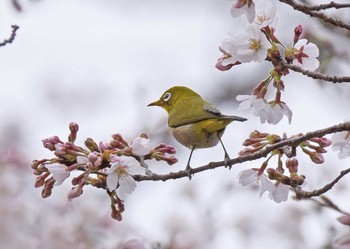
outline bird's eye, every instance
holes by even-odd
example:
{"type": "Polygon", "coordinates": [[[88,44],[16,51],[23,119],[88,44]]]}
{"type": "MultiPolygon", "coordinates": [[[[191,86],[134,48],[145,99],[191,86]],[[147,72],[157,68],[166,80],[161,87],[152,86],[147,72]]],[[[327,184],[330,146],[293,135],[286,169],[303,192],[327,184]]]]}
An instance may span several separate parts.
{"type": "Polygon", "coordinates": [[[171,97],[171,93],[168,92],[164,94],[163,99],[166,103],[171,97]]]}

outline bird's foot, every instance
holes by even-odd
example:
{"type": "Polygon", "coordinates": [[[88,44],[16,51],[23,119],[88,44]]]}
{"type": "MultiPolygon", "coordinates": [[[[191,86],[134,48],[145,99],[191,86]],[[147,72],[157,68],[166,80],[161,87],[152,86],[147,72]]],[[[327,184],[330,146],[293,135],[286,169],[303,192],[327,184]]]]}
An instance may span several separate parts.
{"type": "Polygon", "coordinates": [[[232,165],[228,165],[228,160],[229,162],[230,158],[228,154],[225,154],[225,156],[224,163],[226,169],[227,167],[230,171],[232,167],[232,165]]]}
{"type": "Polygon", "coordinates": [[[192,173],[193,175],[192,170],[192,169],[189,164],[186,166],[186,170],[185,170],[187,173],[187,175],[190,181],[192,178],[192,173]]]}

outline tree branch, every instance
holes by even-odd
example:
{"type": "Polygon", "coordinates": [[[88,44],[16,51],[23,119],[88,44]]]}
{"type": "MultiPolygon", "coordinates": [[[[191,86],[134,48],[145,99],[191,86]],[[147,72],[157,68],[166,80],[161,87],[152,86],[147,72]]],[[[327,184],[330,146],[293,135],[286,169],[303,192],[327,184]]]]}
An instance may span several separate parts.
{"type": "Polygon", "coordinates": [[[315,72],[307,70],[304,69],[298,66],[286,63],[281,62],[280,64],[284,65],[283,66],[288,68],[296,72],[302,73],[302,74],[312,78],[314,79],[318,79],[335,83],[343,83],[345,82],[350,83],[350,76],[332,76],[320,73],[321,72],[315,72]]]}
{"type": "MultiPolygon", "coordinates": [[[[227,166],[224,161],[215,162],[211,162],[205,165],[192,169],[192,174],[194,174],[219,167],[230,166],[244,162],[256,160],[260,158],[266,157],[269,153],[277,149],[287,146],[295,147],[302,142],[315,137],[321,137],[327,134],[331,134],[337,132],[346,131],[350,131],[350,122],[346,122],[326,128],[307,133],[303,135],[283,140],[277,143],[266,147],[252,154],[242,156],[231,159],[227,161],[227,166]]],[[[141,175],[136,175],[132,177],[137,181],[164,181],[186,177],[188,177],[188,172],[185,170],[176,172],[172,172],[168,174],[163,175],[153,174],[145,176],[141,175]]]]}
{"type": "Polygon", "coordinates": [[[337,9],[344,8],[350,8],[350,4],[336,3],[332,1],[333,2],[331,2],[327,4],[323,4],[307,7],[311,10],[317,11],[322,10],[333,8],[337,9]]]}
{"type": "MultiPolygon", "coordinates": [[[[350,25],[345,23],[342,21],[341,20],[330,17],[321,12],[319,12],[315,10],[313,10],[313,7],[308,6],[296,3],[294,0],[279,0],[279,1],[289,5],[294,9],[304,13],[311,16],[312,17],[316,17],[326,22],[338,27],[346,29],[350,31],[350,25]]],[[[316,8],[317,10],[317,5],[316,8]]]]}
{"type": "Polygon", "coordinates": [[[14,41],[16,34],[16,32],[19,28],[19,26],[15,25],[10,26],[12,27],[12,32],[10,38],[6,39],[2,42],[0,43],[0,47],[3,46],[7,45],[8,43],[12,43],[14,41]]]}
{"type": "Polygon", "coordinates": [[[296,194],[296,198],[299,199],[305,199],[313,197],[319,196],[325,193],[331,189],[332,189],[335,184],[343,177],[347,174],[350,173],[350,168],[340,172],[340,175],[333,180],[333,181],[321,188],[316,190],[310,191],[305,191],[300,188],[301,187],[296,187],[294,190],[296,194]]]}

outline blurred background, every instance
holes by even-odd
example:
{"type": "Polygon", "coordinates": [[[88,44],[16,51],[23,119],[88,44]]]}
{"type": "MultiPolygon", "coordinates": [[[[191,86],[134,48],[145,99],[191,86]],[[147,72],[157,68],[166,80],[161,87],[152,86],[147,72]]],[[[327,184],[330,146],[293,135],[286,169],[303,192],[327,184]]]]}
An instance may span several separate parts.
{"type": "MultiPolygon", "coordinates": [[[[186,179],[163,182],[141,182],[125,202],[123,221],[118,222],[110,218],[110,200],[104,192],[86,186],[82,196],[69,202],[66,196],[71,187],[68,181],[55,189],[48,199],[41,199],[41,189],[34,189],[35,178],[30,167],[31,160],[53,157],[52,153],[42,147],[41,139],[55,135],[65,140],[69,133],[68,124],[75,121],[80,127],[76,143],[81,145],[88,136],[97,141],[110,141],[110,134],[119,133],[130,142],[142,132],[146,132],[154,145],[164,142],[176,146],[179,162],[171,167],[162,162],[148,161],[150,169],[158,174],[185,169],[189,152],[168,135],[166,112],[160,108],[146,107],[148,103],[158,99],[165,90],[177,84],[191,87],[226,114],[233,114],[249,118],[248,122],[235,124],[227,128],[223,140],[233,159],[242,148],[242,141],[254,130],[291,135],[327,127],[349,119],[350,90],[349,85],[315,81],[292,72],[284,80],[286,88],[282,98],[294,112],[291,125],[285,118],[276,126],[263,124],[250,113],[237,112],[236,95],[249,94],[254,86],[266,77],[271,68],[269,63],[252,63],[235,67],[223,73],[215,68],[216,59],[221,55],[218,47],[229,33],[243,32],[243,20],[231,18],[230,11],[232,2],[224,0],[196,0],[171,2],[158,0],[73,0],[1,0],[0,5],[0,41],[10,37],[12,24],[20,25],[15,42],[0,48],[0,118],[0,239],[2,248],[142,248],[124,245],[133,238],[143,242],[150,248],[188,249],[197,248],[257,248],[332,248],[333,240],[347,233],[348,229],[335,220],[340,214],[330,209],[320,208],[311,200],[295,201],[291,192],[288,202],[277,204],[264,195],[260,199],[257,187],[248,188],[239,186],[237,176],[240,171],[261,165],[262,160],[236,165],[230,170],[222,168],[197,174],[190,182],[186,179]]],[[[321,72],[333,75],[350,75],[349,33],[327,26],[275,1],[277,6],[278,25],[276,35],[288,46],[292,45],[294,28],[301,23],[304,28],[304,36],[320,47],[321,72]]],[[[326,163],[315,166],[304,154],[299,157],[300,173],[305,174],[309,190],[320,188],[335,178],[341,170],[349,166],[349,159],[339,161],[335,153],[331,151],[325,155],[326,163]]],[[[344,210],[350,211],[348,177],[344,177],[327,195],[344,210]]],[[[223,159],[222,147],[196,151],[192,159],[192,167],[223,159]]],[[[345,9],[326,12],[349,23],[350,17],[345,9]]]]}

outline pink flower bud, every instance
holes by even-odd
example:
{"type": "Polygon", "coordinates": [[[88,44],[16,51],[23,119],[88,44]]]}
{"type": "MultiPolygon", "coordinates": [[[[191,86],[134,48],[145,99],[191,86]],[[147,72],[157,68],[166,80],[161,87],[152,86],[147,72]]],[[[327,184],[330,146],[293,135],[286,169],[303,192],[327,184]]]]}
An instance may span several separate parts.
{"type": "Polygon", "coordinates": [[[41,194],[42,196],[42,198],[46,198],[50,196],[52,192],[52,191],[55,181],[52,176],[51,178],[47,179],[44,184],[44,187],[41,194]]]}
{"type": "Polygon", "coordinates": [[[74,198],[76,198],[80,196],[83,192],[83,189],[79,186],[75,186],[77,187],[74,187],[69,191],[67,196],[69,201],[70,201],[74,198]]]}
{"type": "Polygon", "coordinates": [[[158,145],[153,149],[160,153],[164,154],[166,153],[171,154],[175,154],[176,152],[176,148],[172,146],[164,144],[160,144],[158,145]]]}
{"type": "Polygon", "coordinates": [[[332,143],[332,141],[331,140],[324,137],[318,138],[320,137],[318,137],[309,139],[311,141],[317,143],[322,147],[327,147],[331,145],[332,143]]]}
{"type": "Polygon", "coordinates": [[[268,174],[269,179],[274,180],[278,180],[281,174],[276,170],[272,168],[268,168],[267,170],[266,168],[266,171],[268,174]]]}
{"type": "Polygon", "coordinates": [[[78,130],[79,130],[79,128],[78,124],[72,122],[72,123],[69,124],[69,128],[71,132],[68,137],[68,141],[74,143],[76,139],[78,130]]]}
{"type": "Polygon", "coordinates": [[[164,158],[165,161],[170,165],[172,165],[178,162],[178,159],[173,156],[172,156],[168,158],[164,158]]]}
{"type": "Polygon", "coordinates": [[[43,186],[47,177],[50,175],[50,172],[47,172],[37,177],[35,183],[35,188],[37,188],[43,186]]]}
{"type": "Polygon", "coordinates": [[[53,136],[42,140],[43,144],[44,147],[52,151],[55,151],[56,149],[55,145],[58,144],[63,144],[63,143],[59,138],[58,136],[53,136]]]}
{"type": "Polygon", "coordinates": [[[303,29],[301,25],[298,25],[294,30],[294,35],[295,33],[294,40],[294,44],[296,44],[298,42],[299,38],[303,31],[303,29]]]}
{"type": "Polygon", "coordinates": [[[265,87],[266,83],[267,82],[263,81],[261,82],[256,86],[254,87],[252,91],[252,95],[263,97],[264,97],[264,94],[262,94],[262,89],[265,87]]]}
{"type": "Polygon", "coordinates": [[[294,174],[298,172],[298,160],[295,158],[289,159],[289,157],[286,161],[286,166],[291,174],[294,174]]]}
{"type": "Polygon", "coordinates": [[[107,145],[101,141],[99,144],[99,149],[101,152],[105,152],[103,151],[107,150],[107,145]]]}
{"type": "Polygon", "coordinates": [[[118,134],[113,134],[112,137],[113,139],[119,142],[120,142],[127,147],[128,146],[129,146],[127,142],[122,138],[121,134],[117,133],[118,134]]]}
{"type": "Polygon", "coordinates": [[[73,185],[78,185],[84,177],[85,175],[85,173],[82,173],[82,174],[78,176],[73,178],[72,181],[71,181],[73,185]]]}
{"type": "Polygon", "coordinates": [[[69,128],[72,133],[77,133],[79,129],[79,125],[73,122],[72,121],[69,125],[69,128]]]}
{"type": "Polygon", "coordinates": [[[269,135],[269,133],[262,133],[256,130],[254,130],[254,131],[250,133],[249,138],[267,138],[265,137],[269,135]]]}
{"type": "Polygon", "coordinates": [[[309,155],[311,160],[315,163],[317,164],[321,164],[324,163],[324,158],[322,154],[315,152],[311,152],[309,155]]]}
{"type": "Polygon", "coordinates": [[[39,160],[33,160],[31,164],[31,168],[33,169],[37,169],[38,167],[41,163],[39,160]]]}

